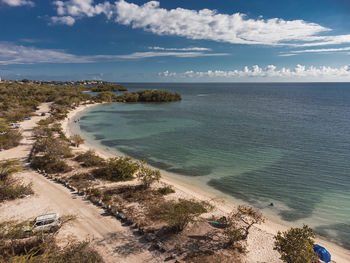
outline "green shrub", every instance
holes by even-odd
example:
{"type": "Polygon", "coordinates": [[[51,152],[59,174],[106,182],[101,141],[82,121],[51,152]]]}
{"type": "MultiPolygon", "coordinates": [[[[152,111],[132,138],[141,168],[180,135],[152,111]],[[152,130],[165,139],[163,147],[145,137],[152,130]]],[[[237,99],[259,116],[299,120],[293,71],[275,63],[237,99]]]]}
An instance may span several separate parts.
{"type": "Polygon", "coordinates": [[[126,181],[134,179],[134,175],[138,168],[138,164],[135,162],[130,159],[132,158],[126,157],[121,157],[119,158],[112,158],[108,159],[102,167],[93,171],[93,174],[98,177],[101,177],[107,180],[114,181],[126,181]]]}
{"type": "Polygon", "coordinates": [[[274,238],[275,240],[275,245],[274,250],[276,250],[280,253],[282,261],[289,263],[312,263],[317,261],[317,257],[314,252],[313,248],[315,235],[314,231],[306,225],[304,225],[303,228],[292,228],[287,231],[281,233],[280,230],[274,238]]]}
{"type": "Polygon", "coordinates": [[[73,134],[70,138],[72,145],[76,147],[79,147],[80,144],[84,143],[84,139],[83,138],[82,139],[80,135],[76,134],[74,136],[73,134]]]}
{"type": "Polygon", "coordinates": [[[158,220],[165,221],[168,225],[169,228],[175,232],[180,232],[190,223],[195,221],[195,218],[204,213],[208,212],[212,207],[211,205],[205,202],[199,202],[192,200],[179,199],[178,201],[166,201],[151,207],[148,212],[148,217],[153,220],[158,220]]]}
{"type": "Polygon", "coordinates": [[[115,101],[116,97],[116,96],[113,92],[109,91],[102,91],[104,92],[100,92],[96,97],[95,95],[94,100],[97,102],[110,102],[115,101]]]}
{"type": "Polygon", "coordinates": [[[94,92],[98,92],[109,91],[113,92],[122,91],[127,91],[127,88],[124,87],[120,85],[116,84],[110,84],[106,85],[100,85],[91,87],[91,91],[94,92]]]}
{"type": "Polygon", "coordinates": [[[26,185],[22,184],[19,180],[12,177],[13,174],[21,171],[22,167],[17,160],[12,160],[8,161],[1,161],[0,164],[0,202],[3,202],[5,200],[12,200],[20,197],[25,194],[32,194],[33,192],[30,184],[26,185]]]}
{"type": "Polygon", "coordinates": [[[74,158],[75,161],[80,162],[82,166],[87,167],[101,166],[102,165],[105,163],[105,160],[99,156],[93,151],[90,150],[86,152],[81,154],[80,154],[74,158]]]}
{"type": "Polygon", "coordinates": [[[172,194],[170,193],[175,193],[175,191],[171,186],[167,185],[168,186],[164,186],[160,188],[157,190],[160,194],[165,195],[172,194]]]}
{"type": "Polygon", "coordinates": [[[6,129],[4,130],[0,130],[1,134],[0,135],[0,148],[5,149],[9,149],[18,146],[23,137],[20,131],[16,129],[6,129]]]}
{"type": "Polygon", "coordinates": [[[52,156],[48,156],[47,155],[43,156],[36,156],[31,159],[31,166],[35,169],[46,170],[44,171],[50,174],[55,173],[63,173],[71,171],[73,169],[64,161],[52,156]]]}
{"type": "Polygon", "coordinates": [[[158,170],[154,170],[150,168],[146,167],[146,165],[144,162],[140,162],[139,165],[139,169],[137,173],[137,177],[141,182],[143,187],[147,189],[148,188],[154,183],[159,181],[161,177],[160,171],[158,170]]]}
{"type": "Polygon", "coordinates": [[[102,197],[102,193],[100,189],[96,188],[90,188],[88,191],[88,195],[94,198],[97,198],[98,199],[102,197]]]}
{"type": "Polygon", "coordinates": [[[141,90],[143,91],[131,92],[127,92],[116,97],[116,101],[121,102],[168,102],[179,101],[181,100],[181,96],[179,94],[170,92],[169,91],[159,90],[141,90]]]}

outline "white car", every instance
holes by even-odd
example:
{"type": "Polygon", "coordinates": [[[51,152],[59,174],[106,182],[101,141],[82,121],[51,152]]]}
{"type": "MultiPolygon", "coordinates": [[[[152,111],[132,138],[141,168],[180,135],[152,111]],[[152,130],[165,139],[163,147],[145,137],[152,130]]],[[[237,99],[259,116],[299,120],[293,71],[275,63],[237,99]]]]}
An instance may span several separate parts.
{"type": "Polygon", "coordinates": [[[19,123],[10,123],[9,125],[11,129],[21,128],[21,124],[19,123]]]}
{"type": "Polygon", "coordinates": [[[61,222],[60,215],[57,213],[49,213],[51,214],[47,214],[39,216],[35,219],[32,229],[33,232],[53,232],[59,229],[60,228],[62,223],[61,222]]]}

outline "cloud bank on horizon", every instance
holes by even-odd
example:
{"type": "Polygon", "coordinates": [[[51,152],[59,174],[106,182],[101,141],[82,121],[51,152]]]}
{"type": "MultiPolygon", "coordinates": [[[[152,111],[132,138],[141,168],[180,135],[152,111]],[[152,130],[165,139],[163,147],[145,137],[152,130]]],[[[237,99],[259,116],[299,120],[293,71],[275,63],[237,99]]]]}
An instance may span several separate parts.
{"type": "Polygon", "coordinates": [[[283,67],[279,69],[274,65],[270,65],[264,68],[255,65],[251,67],[246,66],[241,70],[238,69],[226,71],[218,70],[210,70],[203,72],[194,71],[192,70],[181,73],[172,72],[166,71],[158,73],[159,76],[165,79],[177,78],[201,80],[202,79],[209,79],[224,78],[228,80],[244,78],[270,78],[279,79],[294,78],[316,80],[335,80],[340,78],[344,78],[350,81],[350,66],[334,67],[325,66],[317,67],[313,66],[307,67],[299,64],[293,68],[287,68],[283,67]]]}
{"type": "Polygon", "coordinates": [[[142,5],[127,2],[123,0],[116,1],[114,4],[107,1],[103,3],[95,4],[93,0],[69,0],[67,1],[54,1],[57,11],[57,16],[51,18],[52,23],[60,24],[64,24],[72,26],[77,20],[86,17],[92,17],[103,14],[109,19],[121,24],[135,28],[139,28],[158,35],[173,35],[198,40],[210,40],[235,44],[266,45],[282,45],[300,47],[350,43],[350,34],[336,35],[320,35],[333,30],[315,23],[309,22],[302,20],[285,20],[280,18],[264,19],[252,19],[241,13],[227,14],[221,14],[214,10],[204,9],[198,11],[189,9],[179,8],[168,10],[160,7],[160,2],[156,1],[150,1],[142,5]]]}

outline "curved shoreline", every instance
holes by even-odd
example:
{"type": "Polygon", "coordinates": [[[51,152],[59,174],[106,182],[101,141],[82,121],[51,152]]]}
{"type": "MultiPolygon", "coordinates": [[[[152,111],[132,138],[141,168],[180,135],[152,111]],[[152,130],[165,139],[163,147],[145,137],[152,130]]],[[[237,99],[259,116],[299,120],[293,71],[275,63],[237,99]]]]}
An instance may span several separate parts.
{"type": "MultiPolygon", "coordinates": [[[[258,234],[263,239],[258,242],[256,240],[248,241],[248,248],[255,249],[257,245],[259,245],[262,240],[264,243],[264,248],[260,248],[255,251],[249,251],[247,255],[249,262],[253,262],[262,261],[258,254],[269,254],[268,257],[272,261],[266,261],[270,263],[275,262],[282,262],[276,256],[276,251],[272,250],[273,246],[273,236],[279,231],[286,231],[289,227],[280,223],[277,223],[268,218],[265,223],[256,227],[258,234]]],[[[201,200],[214,201],[216,209],[219,213],[226,214],[231,212],[236,205],[235,204],[226,202],[222,200],[218,200],[215,196],[206,193],[200,189],[191,186],[174,178],[166,177],[162,176],[161,181],[172,186],[176,191],[176,196],[184,198],[191,198],[201,200]]],[[[318,236],[315,241],[321,245],[326,247],[332,255],[333,260],[339,263],[345,262],[350,262],[350,251],[322,237],[318,236]]],[[[90,104],[88,105],[82,105],[69,112],[66,119],[61,122],[63,130],[67,137],[72,136],[72,125],[71,121],[76,115],[81,114],[90,107],[100,105],[102,104],[90,104]]],[[[107,158],[117,155],[107,151],[93,145],[87,141],[82,144],[79,148],[84,151],[92,149],[101,156],[107,158]]],[[[124,154],[119,152],[119,154],[124,155],[124,154]]]]}

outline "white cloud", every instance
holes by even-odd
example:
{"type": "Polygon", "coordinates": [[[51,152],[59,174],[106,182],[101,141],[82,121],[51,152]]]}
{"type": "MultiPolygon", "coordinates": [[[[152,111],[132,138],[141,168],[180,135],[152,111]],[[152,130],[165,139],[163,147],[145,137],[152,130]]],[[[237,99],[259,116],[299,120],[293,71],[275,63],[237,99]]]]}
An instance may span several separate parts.
{"type": "Polygon", "coordinates": [[[125,59],[138,59],[154,57],[170,57],[168,56],[175,57],[179,57],[183,58],[190,57],[198,57],[219,56],[225,56],[230,54],[224,53],[212,53],[192,52],[135,52],[135,53],[124,55],[120,55],[114,56],[114,58],[125,59]]]}
{"type": "Polygon", "coordinates": [[[350,47],[345,47],[341,48],[335,48],[319,49],[308,49],[302,50],[291,51],[289,52],[297,54],[304,53],[325,53],[336,52],[349,51],[350,49],[350,47]]]}
{"type": "Polygon", "coordinates": [[[289,80],[295,81],[300,80],[309,80],[309,79],[318,81],[321,79],[350,80],[350,66],[344,66],[337,68],[326,66],[317,67],[311,66],[309,67],[298,65],[294,68],[284,68],[278,69],[273,64],[263,68],[256,65],[251,67],[245,67],[242,69],[237,69],[229,71],[215,70],[209,70],[204,72],[192,71],[187,71],[183,73],[179,73],[166,71],[158,74],[163,78],[174,77],[190,79],[219,79],[221,80],[226,79],[230,80],[241,79],[266,79],[289,80]]]}
{"type": "Polygon", "coordinates": [[[196,47],[180,48],[167,48],[156,46],[154,47],[149,47],[149,49],[154,50],[171,51],[210,51],[213,49],[201,47],[196,47]]]}
{"type": "Polygon", "coordinates": [[[68,1],[55,1],[58,16],[70,16],[75,18],[92,17],[101,14],[106,15],[108,19],[113,19],[118,23],[151,32],[158,35],[174,35],[184,37],[191,39],[199,39],[210,40],[235,44],[289,45],[292,46],[314,46],[347,43],[350,43],[350,34],[330,36],[331,35],[324,35],[332,30],[319,24],[300,20],[286,20],[279,18],[263,19],[260,15],[258,19],[250,19],[243,13],[221,14],[215,10],[203,9],[198,11],[181,8],[168,10],[160,7],[159,1],[150,1],[142,5],[133,4],[123,0],[119,0],[113,3],[106,1],[102,3],[95,4],[93,0],[70,0],[68,1]]]}
{"type": "Polygon", "coordinates": [[[49,63],[83,63],[92,62],[86,57],[81,57],[70,54],[60,50],[40,49],[32,47],[28,47],[20,45],[15,45],[11,43],[5,42],[0,42],[0,65],[19,64],[26,64],[49,63]]]}
{"type": "Polygon", "coordinates": [[[26,5],[33,6],[35,5],[33,1],[25,0],[0,0],[0,2],[7,4],[11,6],[22,6],[26,5]]]}
{"type": "Polygon", "coordinates": [[[160,35],[174,35],[186,37],[192,39],[206,39],[227,42],[237,44],[261,44],[272,45],[285,44],[291,41],[298,41],[322,32],[330,30],[315,23],[308,23],[302,20],[287,21],[275,18],[266,20],[260,19],[249,19],[243,14],[239,13],[235,13],[231,15],[217,13],[215,10],[204,9],[198,11],[179,8],[168,10],[161,8],[159,2],[155,1],[151,1],[140,6],[120,0],[115,3],[117,12],[115,20],[119,23],[132,26],[134,28],[141,28],[147,31],[160,35]]]}
{"type": "Polygon", "coordinates": [[[74,55],[61,50],[43,49],[32,47],[28,47],[20,45],[16,45],[8,42],[0,42],[0,65],[19,64],[27,64],[50,63],[85,63],[108,62],[131,59],[142,59],[156,57],[178,57],[183,58],[207,56],[223,56],[229,54],[223,53],[214,53],[192,52],[158,52],[154,51],[148,52],[139,52],[123,55],[102,55],[80,56],[74,55]]]}
{"type": "Polygon", "coordinates": [[[109,18],[111,17],[113,13],[112,6],[109,2],[100,3],[95,5],[93,5],[94,1],[92,0],[71,0],[67,1],[56,1],[52,2],[57,6],[57,12],[59,16],[67,16],[67,15],[75,17],[81,17],[85,16],[92,17],[100,14],[104,14],[109,18]]]}
{"type": "Polygon", "coordinates": [[[52,24],[61,24],[71,26],[75,23],[75,18],[74,18],[70,16],[65,16],[57,17],[59,16],[55,16],[51,17],[52,24]]]}

